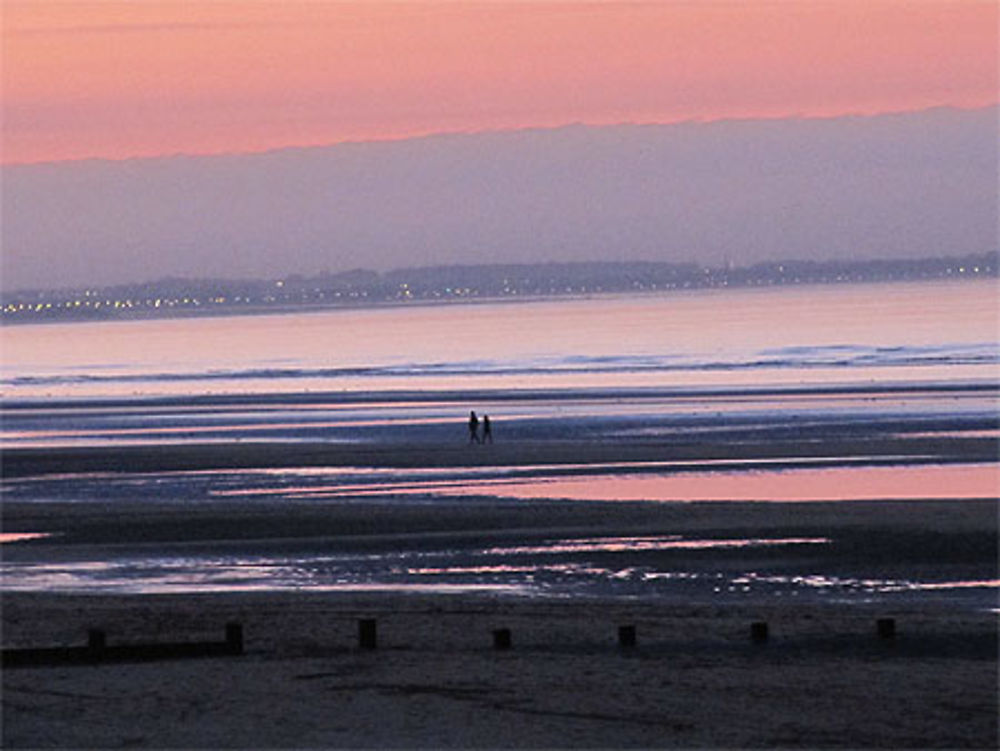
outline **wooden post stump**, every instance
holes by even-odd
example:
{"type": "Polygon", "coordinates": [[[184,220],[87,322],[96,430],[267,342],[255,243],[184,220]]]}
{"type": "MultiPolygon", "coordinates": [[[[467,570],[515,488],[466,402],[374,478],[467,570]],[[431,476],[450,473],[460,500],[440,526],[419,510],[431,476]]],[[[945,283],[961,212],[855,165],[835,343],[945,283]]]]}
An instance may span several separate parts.
{"type": "Polygon", "coordinates": [[[359,644],[360,648],[372,650],[376,649],[377,643],[377,628],[375,619],[360,619],[358,622],[358,628],[359,644]]]}
{"type": "Polygon", "coordinates": [[[493,631],[493,641],[494,649],[499,650],[507,650],[511,648],[512,641],[511,638],[511,632],[509,628],[501,628],[493,631]]]}
{"type": "Polygon", "coordinates": [[[620,647],[625,648],[634,648],[637,644],[637,634],[635,625],[624,625],[619,627],[618,632],[618,642],[620,647]]]}
{"type": "Polygon", "coordinates": [[[88,647],[91,651],[98,652],[103,651],[106,646],[106,635],[104,631],[100,629],[90,629],[88,632],[88,647]]]}
{"type": "Polygon", "coordinates": [[[878,637],[882,639],[893,639],[896,633],[895,624],[895,619],[891,618],[879,618],[876,624],[878,637]]]}
{"type": "Polygon", "coordinates": [[[231,654],[238,655],[243,654],[244,645],[243,640],[243,631],[242,624],[237,622],[231,622],[226,624],[226,642],[231,654]]]}

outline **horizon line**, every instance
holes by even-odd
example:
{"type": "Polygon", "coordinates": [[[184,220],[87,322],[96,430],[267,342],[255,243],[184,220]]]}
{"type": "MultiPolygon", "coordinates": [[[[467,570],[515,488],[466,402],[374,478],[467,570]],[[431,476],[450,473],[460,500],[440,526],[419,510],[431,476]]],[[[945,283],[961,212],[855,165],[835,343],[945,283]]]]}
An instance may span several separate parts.
{"type": "Polygon", "coordinates": [[[100,163],[117,164],[182,159],[202,159],[264,156],[285,152],[374,144],[389,144],[452,137],[465,137],[532,132],[549,132],[572,128],[588,128],[643,127],[789,121],[807,122],[904,116],[938,111],[975,112],[1000,108],[1000,98],[987,104],[969,106],[950,104],[941,104],[913,109],[900,109],[873,111],[852,110],[834,114],[812,114],[793,112],[777,115],[740,115],[713,117],[697,116],[667,120],[598,122],[570,121],[555,125],[536,125],[458,130],[427,130],[404,135],[374,137],[365,139],[354,138],[303,144],[289,144],[256,150],[236,151],[178,151],[160,154],[121,156],[87,156],[45,160],[5,161],[0,156],[0,169],[100,163]]]}
{"type": "Polygon", "coordinates": [[[845,259],[830,258],[814,259],[791,257],[768,259],[750,263],[733,264],[725,261],[718,264],[712,264],[695,261],[670,261],[643,259],[616,260],[590,259],[567,261],[501,262],[434,264],[411,266],[398,266],[382,269],[367,267],[355,267],[337,271],[327,270],[313,273],[293,272],[278,276],[236,277],[169,275],[139,280],[102,283],[89,283],[78,286],[0,288],[0,297],[22,294],[49,293],[84,289],[103,290],[125,287],[137,287],[171,283],[271,284],[278,282],[285,283],[298,279],[310,281],[359,273],[370,274],[380,277],[409,272],[443,271],[461,269],[518,268],[586,266],[595,265],[612,266],[651,265],[680,268],[693,267],[701,271],[737,272],[750,270],[758,267],[809,264],[817,266],[833,266],[837,265],[858,266],[883,263],[896,264],[917,264],[933,262],[956,262],[1000,255],[999,248],[971,253],[926,255],[901,257],[879,256],[845,259]]]}

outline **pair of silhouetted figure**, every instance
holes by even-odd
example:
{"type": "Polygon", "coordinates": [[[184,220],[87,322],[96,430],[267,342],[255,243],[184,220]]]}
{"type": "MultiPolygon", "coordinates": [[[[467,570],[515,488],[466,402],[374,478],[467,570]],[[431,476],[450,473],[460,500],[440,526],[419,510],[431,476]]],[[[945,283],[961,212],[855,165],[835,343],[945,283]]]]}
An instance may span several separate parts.
{"type": "Polygon", "coordinates": [[[471,411],[468,423],[469,431],[469,443],[493,443],[491,428],[491,424],[488,415],[483,415],[482,420],[482,424],[483,432],[480,438],[479,429],[480,421],[475,412],[471,411]]]}

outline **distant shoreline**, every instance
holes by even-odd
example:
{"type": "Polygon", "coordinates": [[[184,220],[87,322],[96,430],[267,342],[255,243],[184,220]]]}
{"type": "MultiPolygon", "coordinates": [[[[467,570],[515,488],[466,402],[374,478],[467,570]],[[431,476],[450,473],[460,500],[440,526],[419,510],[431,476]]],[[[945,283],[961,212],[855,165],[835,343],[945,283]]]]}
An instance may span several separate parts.
{"type": "MultiPolygon", "coordinates": [[[[663,297],[671,295],[732,290],[759,290],[860,285],[942,283],[974,283],[998,279],[998,269],[993,266],[984,267],[973,274],[940,273],[882,278],[853,278],[845,279],[813,278],[760,281],[728,280],[728,270],[704,269],[698,272],[716,276],[700,281],[652,288],[572,290],[546,293],[474,294],[453,297],[433,296],[429,293],[419,296],[355,298],[350,302],[254,303],[186,303],[181,307],[129,307],[112,304],[85,316],[63,311],[72,304],[63,298],[82,295],[78,290],[36,290],[5,293],[0,308],[0,326],[183,319],[279,315],[463,305],[525,304],[622,298],[663,297]],[[32,300],[19,303],[18,297],[32,300]],[[49,302],[38,302],[50,297],[54,299],[49,302]],[[13,311],[18,305],[26,310],[13,311]],[[36,311],[29,308],[45,306],[36,311]]],[[[128,294],[125,290],[138,289],[150,285],[127,285],[101,291],[100,297],[128,294]]],[[[190,280],[192,286],[221,282],[190,280]]],[[[302,284],[317,284],[317,279],[305,279],[302,284]]],[[[994,254],[984,254],[979,260],[992,258],[994,254]]],[[[955,263],[964,263],[966,259],[955,259],[955,263]]],[[[252,282],[258,286],[272,282],[252,282]]],[[[656,266],[670,266],[666,264],[650,264],[656,266]]],[[[460,267],[465,271],[475,267],[460,267]]]]}
{"type": "Polygon", "coordinates": [[[413,300],[385,300],[353,304],[330,303],[297,305],[232,307],[221,309],[184,309],[167,313],[147,311],[131,311],[108,317],[90,317],[26,320],[0,318],[0,326],[42,325],[76,323],[99,323],[158,320],[186,320],[204,318],[246,317],[358,311],[386,309],[508,304],[513,305],[527,303],[551,302],[647,295],[663,295],[666,291],[636,293],[620,292],[568,294],[560,296],[508,297],[481,297],[469,299],[413,300]]]}

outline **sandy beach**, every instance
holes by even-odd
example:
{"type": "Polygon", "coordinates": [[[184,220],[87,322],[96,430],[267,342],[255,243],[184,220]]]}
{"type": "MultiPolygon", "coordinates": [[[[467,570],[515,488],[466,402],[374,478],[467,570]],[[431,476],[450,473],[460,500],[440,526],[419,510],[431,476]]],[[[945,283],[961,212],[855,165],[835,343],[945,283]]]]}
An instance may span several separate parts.
{"type": "Polygon", "coordinates": [[[777,459],[796,457],[837,460],[852,458],[871,461],[890,459],[912,461],[931,458],[936,462],[995,462],[999,445],[996,436],[934,435],[929,437],[872,433],[840,437],[823,434],[822,439],[737,442],[728,434],[715,439],[674,437],[670,441],[554,439],[500,443],[472,450],[461,441],[431,443],[384,440],[368,444],[341,444],[326,442],[237,442],[26,448],[5,448],[0,473],[6,478],[74,472],[124,472],[201,470],[230,468],[328,466],[387,467],[537,466],[560,464],[628,463],[669,459],[679,461],[777,459]]]}
{"type": "MultiPolygon", "coordinates": [[[[997,613],[914,597],[788,602],[733,595],[723,600],[541,599],[459,589],[450,592],[341,586],[330,590],[165,594],[68,594],[3,592],[3,648],[85,645],[89,629],[104,629],[109,644],[221,640],[227,622],[243,624],[246,651],[243,656],[7,669],[3,670],[3,747],[8,748],[754,748],[994,748],[997,743],[997,613]],[[359,649],[357,621],[377,619],[378,649],[359,649]],[[618,628],[636,626],[637,647],[619,647],[618,628]],[[896,637],[877,637],[876,620],[895,618],[896,637]],[[770,636],[763,644],[749,638],[753,622],[767,622],[770,636]],[[511,649],[494,650],[493,631],[511,631],[511,649]]],[[[4,502],[4,529],[59,533],[57,537],[3,546],[7,562],[68,561],[100,567],[117,556],[287,553],[298,550],[384,552],[446,546],[485,546],[569,536],[586,538],[633,533],[707,537],[824,535],[836,541],[836,558],[825,563],[812,552],[680,550],[654,553],[665,566],[680,569],[832,565],[846,576],[964,579],[996,579],[996,500],[805,503],[511,503],[502,499],[441,503],[399,503],[397,499],[220,501],[203,506],[170,502],[4,502]]],[[[538,452],[533,461],[549,462],[570,454],[538,452]]],[[[512,461],[531,461],[523,449],[506,449],[512,461]]],[[[158,458],[194,456],[172,448],[158,458]]]]}
{"type": "Polygon", "coordinates": [[[944,431],[931,436],[872,430],[823,436],[823,440],[543,440],[470,447],[461,442],[244,442],[19,448],[4,453],[3,532],[44,535],[2,547],[10,577],[2,594],[3,649],[86,645],[90,629],[103,629],[109,645],[219,640],[228,622],[242,623],[246,649],[242,656],[4,669],[2,741],[6,748],[992,748],[997,742],[997,496],[943,498],[934,486],[923,496],[804,502],[593,501],[559,498],[519,500],[477,489],[449,497],[422,486],[415,495],[397,495],[381,476],[426,471],[460,479],[468,470],[587,477],[598,471],[621,477],[649,471],[648,463],[673,463],[657,472],[740,470],[750,476],[753,462],[766,461],[770,471],[797,466],[912,468],[924,465],[989,468],[996,457],[997,437],[944,431]],[[342,471],[373,472],[372,493],[336,491],[342,471]],[[377,619],[378,649],[359,648],[358,620],[377,619]],[[626,649],[617,643],[620,626],[635,626],[638,644],[626,649]],[[597,583],[579,597],[560,587],[589,576],[597,583]],[[494,650],[493,631],[510,628],[511,649],[494,650]],[[895,638],[876,636],[879,618],[895,618],[895,638]],[[487,584],[521,570],[522,589],[487,584]],[[754,622],[768,623],[767,642],[750,639],[754,622]],[[269,584],[281,565],[292,584],[269,584]],[[442,560],[460,573],[448,579],[436,568],[442,560]],[[351,570],[345,579],[330,562],[343,559],[351,570]]]}
{"type": "Polygon", "coordinates": [[[87,628],[104,627],[111,642],[218,639],[227,620],[243,622],[247,652],[241,657],[4,670],[4,748],[617,748],[638,747],[709,748],[994,748],[997,742],[996,615],[910,610],[893,611],[898,631],[894,640],[878,639],[874,625],[882,610],[835,607],[668,607],[629,603],[524,602],[485,597],[347,593],[275,593],[168,597],[4,595],[4,645],[82,643],[87,628]],[[358,649],[358,618],[377,618],[378,649],[358,649]],[[767,620],[771,637],[763,645],[749,640],[749,623],[767,620]],[[635,625],[638,644],[629,650],[616,644],[620,625],[635,625]],[[512,648],[501,652],[492,648],[492,630],[511,630],[512,648]]]}

